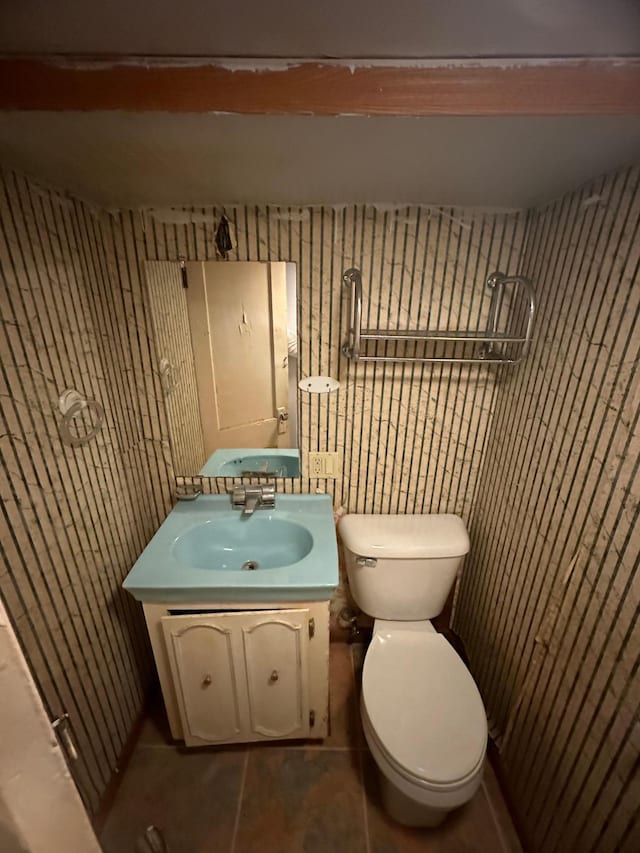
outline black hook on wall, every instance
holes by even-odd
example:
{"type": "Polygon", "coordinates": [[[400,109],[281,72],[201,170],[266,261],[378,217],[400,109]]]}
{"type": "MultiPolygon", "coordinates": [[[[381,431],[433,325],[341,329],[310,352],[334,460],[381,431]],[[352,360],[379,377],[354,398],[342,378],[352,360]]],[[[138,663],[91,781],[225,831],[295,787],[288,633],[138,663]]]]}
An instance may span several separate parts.
{"type": "Polygon", "coordinates": [[[215,237],[215,242],[217,250],[220,256],[225,259],[228,259],[228,254],[233,248],[228,221],[225,215],[223,214],[216,230],[215,237]]]}

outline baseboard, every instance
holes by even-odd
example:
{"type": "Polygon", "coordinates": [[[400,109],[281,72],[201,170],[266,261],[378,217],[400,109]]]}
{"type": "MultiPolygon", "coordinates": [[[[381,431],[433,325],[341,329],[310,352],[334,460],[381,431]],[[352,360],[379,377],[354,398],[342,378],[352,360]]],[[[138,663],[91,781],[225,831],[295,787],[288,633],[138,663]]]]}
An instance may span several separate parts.
{"type": "Polygon", "coordinates": [[[117,761],[117,769],[113,772],[96,812],[91,818],[95,833],[99,836],[103,828],[107,818],[112,808],[123,777],[134,751],[140,736],[153,690],[146,695],[143,707],[136,719],[121,751],[117,761]]]}
{"type": "Polygon", "coordinates": [[[529,853],[533,848],[529,842],[517,810],[510,795],[499,751],[493,740],[489,737],[487,756],[499,785],[503,799],[524,853],[529,853]]]}
{"type": "MultiPolygon", "coordinates": [[[[487,757],[490,762],[499,785],[504,802],[523,850],[526,853],[532,849],[524,832],[523,823],[519,816],[518,812],[510,795],[503,766],[498,748],[493,740],[489,737],[487,751],[487,757]]],[[[448,625],[439,629],[446,637],[468,667],[469,661],[464,642],[448,625]]]]}

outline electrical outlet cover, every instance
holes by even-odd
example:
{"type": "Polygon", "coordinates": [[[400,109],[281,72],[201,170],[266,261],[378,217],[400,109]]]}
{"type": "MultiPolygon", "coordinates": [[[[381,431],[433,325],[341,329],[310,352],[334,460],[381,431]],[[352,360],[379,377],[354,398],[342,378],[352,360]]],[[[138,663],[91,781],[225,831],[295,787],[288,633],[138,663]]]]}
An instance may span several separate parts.
{"type": "Polygon", "coordinates": [[[337,479],[340,475],[340,454],[335,452],[310,452],[308,455],[308,467],[309,477],[313,478],[328,479],[337,479]]]}

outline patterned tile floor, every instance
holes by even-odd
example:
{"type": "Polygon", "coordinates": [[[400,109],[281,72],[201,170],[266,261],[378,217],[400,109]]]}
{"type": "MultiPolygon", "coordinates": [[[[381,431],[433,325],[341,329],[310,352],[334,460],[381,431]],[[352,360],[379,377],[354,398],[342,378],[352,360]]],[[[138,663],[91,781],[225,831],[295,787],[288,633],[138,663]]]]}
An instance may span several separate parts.
{"type": "Polygon", "coordinates": [[[374,763],[367,750],[359,724],[358,693],[363,647],[335,643],[331,645],[331,734],[325,741],[315,744],[269,744],[197,750],[188,750],[171,745],[162,710],[148,718],[100,838],[106,853],[137,853],[136,840],[145,827],[153,823],[163,830],[170,853],[323,853],[486,853],[516,853],[520,848],[493,772],[488,764],[480,791],[469,805],[450,816],[441,827],[433,830],[410,830],[391,822],[381,807],[374,763]]]}

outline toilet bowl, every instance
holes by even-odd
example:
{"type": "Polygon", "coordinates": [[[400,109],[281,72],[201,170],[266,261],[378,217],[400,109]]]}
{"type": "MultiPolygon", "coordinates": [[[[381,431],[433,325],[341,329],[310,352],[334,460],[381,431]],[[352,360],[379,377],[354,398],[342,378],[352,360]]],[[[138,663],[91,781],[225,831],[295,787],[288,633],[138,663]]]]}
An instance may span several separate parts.
{"type": "Polygon", "coordinates": [[[434,826],[441,822],[449,811],[462,805],[472,798],[481,783],[487,740],[487,725],[483,704],[475,683],[462,661],[444,637],[436,632],[430,622],[386,622],[376,619],[373,638],[365,658],[361,699],[361,715],[366,741],[381,774],[382,792],[386,809],[398,822],[414,826],[434,826]]]}
{"type": "Polygon", "coordinates": [[[430,621],[442,608],[469,544],[464,522],[456,516],[351,516],[341,519],[340,532],[345,549],[350,586],[356,602],[375,619],[373,637],[365,657],[361,699],[361,714],[365,738],[379,771],[384,805],[393,819],[410,826],[437,826],[451,810],[471,800],[481,783],[487,740],[487,722],[482,700],[470,672],[446,639],[434,629],[430,621]]]}

